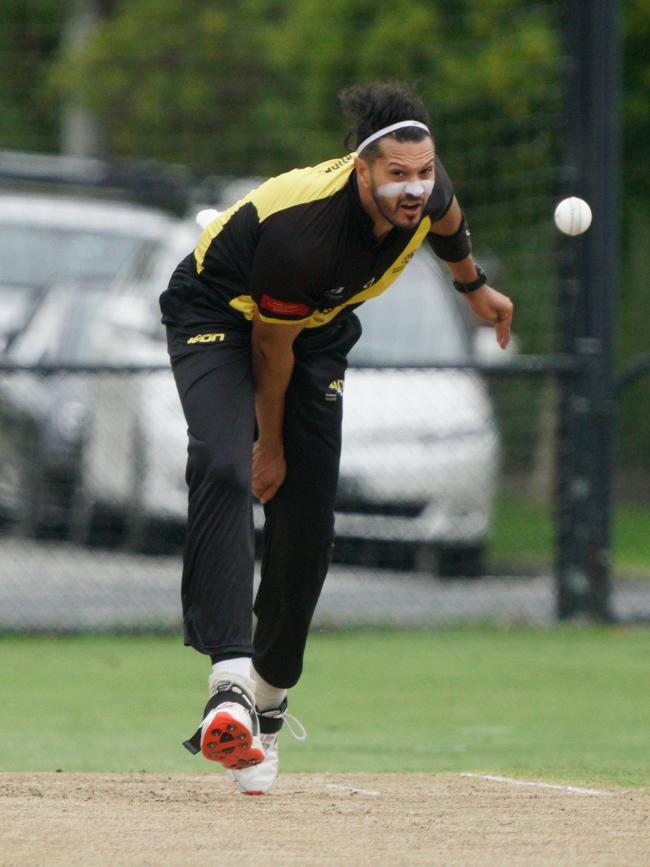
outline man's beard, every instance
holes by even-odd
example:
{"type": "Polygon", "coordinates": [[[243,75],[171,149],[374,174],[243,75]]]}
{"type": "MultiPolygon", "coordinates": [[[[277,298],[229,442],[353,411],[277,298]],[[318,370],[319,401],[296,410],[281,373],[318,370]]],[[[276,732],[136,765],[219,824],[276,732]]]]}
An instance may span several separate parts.
{"type": "Polygon", "coordinates": [[[374,202],[382,216],[395,228],[400,229],[408,230],[412,228],[416,225],[415,221],[410,221],[405,217],[400,220],[398,208],[405,202],[417,202],[420,206],[420,216],[421,216],[423,204],[421,200],[406,197],[397,200],[394,206],[389,205],[386,198],[377,193],[377,187],[373,184],[371,190],[374,202]]]}

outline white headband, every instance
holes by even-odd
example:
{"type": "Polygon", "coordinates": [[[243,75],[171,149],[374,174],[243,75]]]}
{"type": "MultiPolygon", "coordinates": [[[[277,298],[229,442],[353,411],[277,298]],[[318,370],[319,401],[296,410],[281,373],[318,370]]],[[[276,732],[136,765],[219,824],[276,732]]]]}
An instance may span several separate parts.
{"type": "Polygon", "coordinates": [[[360,155],[363,150],[370,144],[379,138],[384,136],[401,128],[410,127],[416,127],[424,130],[430,135],[430,131],[426,125],[420,122],[413,120],[408,120],[404,121],[398,122],[383,128],[367,137],[356,149],[357,155],[360,155]]]}

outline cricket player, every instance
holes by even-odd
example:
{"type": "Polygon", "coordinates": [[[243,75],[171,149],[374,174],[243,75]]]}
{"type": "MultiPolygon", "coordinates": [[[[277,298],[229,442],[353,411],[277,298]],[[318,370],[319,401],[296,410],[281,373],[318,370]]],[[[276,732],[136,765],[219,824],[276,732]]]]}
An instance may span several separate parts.
{"type": "Polygon", "coordinates": [[[179,264],[160,300],[171,362],[188,429],[188,523],[181,584],[185,643],[210,657],[209,698],[199,730],[184,746],[226,766],[238,790],[250,794],[269,793],[278,773],[277,735],[287,715],[287,690],[299,680],[310,622],[327,572],[334,539],[334,507],[341,447],[342,389],[348,354],[362,333],[355,309],[388,289],[422,243],[429,243],[446,266],[473,313],[495,326],[497,343],[504,349],[509,342],[513,305],[508,298],[488,285],[486,274],[473,259],[466,219],[437,152],[424,104],[403,85],[383,82],[347,88],[339,95],[343,110],[354,119],[354,151],[312,167],[296,169],[268,180],[206,226],[194,251],[179,264]],[[253,605],[254,539],[252,516],[253,496],[263,504],[265,517],[260,586],[253,605]],[[252,638],[252,610],[258,619],[252,638]]]}

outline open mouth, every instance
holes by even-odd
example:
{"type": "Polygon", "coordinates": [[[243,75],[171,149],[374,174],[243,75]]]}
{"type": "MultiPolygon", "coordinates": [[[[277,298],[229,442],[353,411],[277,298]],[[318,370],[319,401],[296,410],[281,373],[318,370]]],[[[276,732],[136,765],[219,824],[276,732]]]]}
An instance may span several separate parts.
{"type": "Polygon", "coordinates": [[[421,209],[422,205],[420,201],[405,200],[399,204],[399,208],[405,215],[409,217],[413,217],[418,215],[421,209]]]}

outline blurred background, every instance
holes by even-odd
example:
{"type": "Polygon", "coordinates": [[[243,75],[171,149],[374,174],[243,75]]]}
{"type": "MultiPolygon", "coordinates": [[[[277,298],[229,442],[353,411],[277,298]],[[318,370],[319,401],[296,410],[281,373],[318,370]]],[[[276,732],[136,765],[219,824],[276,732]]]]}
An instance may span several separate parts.
{"type": "Polygon", "coordinates": [[[650,618],[650,381],[646,375],[650,347],[643,315],[650,263],[650,179],[645,169],[650,109],[650,0],[594,3],[482,0],[375,3],[358,0],[233,0],[226,4],[156,0],[5,0],[0,48],[0,631],[177,630],[180,614],[178,594],[185,513],[185,427],[168,365],[157,300],[176,264],[192,249],[200,231],[194,219],[201,207],[226,208],[267,176],[343,154],[347,127],[336,96],[349,83],[394,78],[413,83],[429,109],[438,150],[469,218],[477,261],[516,304],[513,348],[500,353],[492,331],[472,321],[435,257],[422,249],[389,292],[360,309],[365,334],[354,352],[346,382],[344,436],[334,564],[316,615],[317,626],[550,623],[562,618],[641,622],[650,618]],[[558,200],[574,193],[591,201],[595,224],[582,239],[560,237],[551,218],[558,200]]]}

